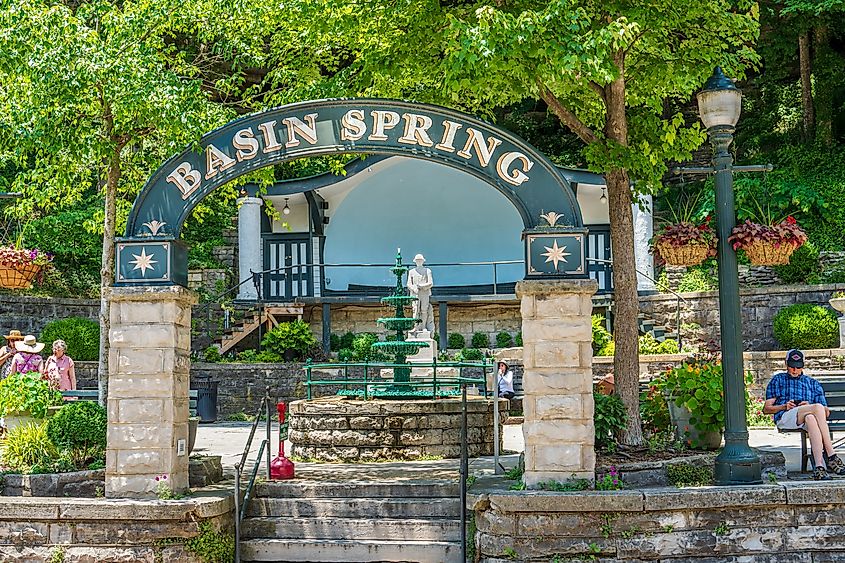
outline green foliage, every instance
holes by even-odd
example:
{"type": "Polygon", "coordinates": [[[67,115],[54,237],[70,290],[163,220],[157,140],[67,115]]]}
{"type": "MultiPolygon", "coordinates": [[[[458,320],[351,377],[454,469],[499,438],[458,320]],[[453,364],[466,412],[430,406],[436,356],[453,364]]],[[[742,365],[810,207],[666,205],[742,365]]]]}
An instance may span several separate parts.
{"type": "Polygon", "coordinates": [[[45,326],[40,335],[40,339],[49,349],[55,340],[62,339],[67,343],[67,355],[77,361],[97,361],[99,353],[100,326],[98,322],[87,318],[79,317],[69,317],[51,321],[45,326]]]}
{"type": "Polygon", "coordinates": [[[62,404],[61,394],[57,391],[50,389],[47,381],[43,379],[40,373],[33,372],[23,374],[15,373],[0,381],[0,416],[7,416],[13,413],[28,412],[35,418],[42,418],[46,416],[48,407],[62,404]]]}
{"type": "Polygon", "coordinates": [[[615,466],[611,466],[608,473],[604,474],[601,478],[596,480],[595,486],[596,490],[620,490],[624,488],[624,484],[621,476],[615,466]]]}
{"type": "Polygon", "coordinates": [[[496,348],[505,348],[509,347],[513,345],[513,338],[511,334],[507,332],[503,331],[496,334],[496,348]]]}
{"type": "Polygon", "coordinates": [[[223,359],[219,347],[215,346],[210,346],[204,350],[203,355],[205,361],[212,363],[220,363],[223,359]]]}
{"type": "Polygon", "coordinates": [[[658,391],[671,398],[680,406],[688,409],[692,414],[690,421],[699,432],[724,431],[724,414],[723,410],[724,396],[721,364],[692,361],[685,361],[679,366],[670,368],[652,381],[658,391]]]}
{"type": "Polygon", "coordinates": [[[2,453],[3,464],[15,470],[24,472],[29,470],[32,466],[49,466],[58,455],[56,448],[48,436],[45,423],[30,423],[14,427],[7,435],[2,453]]]}
{"type": "Polygon", "coordinates": [[[615,342],[611,340],[606,343],[601,349],[597,351],[595,355],[602,357],[610,356],[614,356],[615,350],[615,342]]]}
{"type": "Polygon", "coordinates": [[[344,348],[338,351],[338,360],[342,362],[349,362],[353,361],[354,353],[351,348],[344,348]]]}
{"type": "Polygon", "coordinates": [[[332,352],[336,352],[340,350],[340,336],[334,333],[330,334],[330,349],[332,352]]]}
{"type": "Polygon", "coordinates": [[[772,416],[763,413],[763,408],[765,401],[747,392],[746,408],[747,426],[751,428],[756,427],[772,427],[774,424],[772,416]]]}
{"type": "Polygon", "coordinates": [[[248,349],[238,353],[237,358],[238,362],[251,363],[280,363],[283,361],[283,357],[274,351],[268,350],[263,350],[259,352],[253,349],[248,349]]]}
{"type": "Polygon", "coordinates": [[[460,349],[465,347],[465,340],[463,335],[459,333],[450,333],[448,336],[447,345],[449,349],[460,349]]]}
{"type": "Polygon", "coordinates": [[[605,447],[614,442],[615,444],[614,433],[623,429],[626,427],[627,417],[624,405],[618,396],[594,393],[594,413],[593,417],[595,430],[595,438],[597,447],[605,447]]]}
{"type": "Polygon", "coordinates": [[[482,351],[476,348],[463,348],[460,353],[460,358],[456,361],[480,361],[484,359],[484,355],[482,351]]]}
{"type": "Polygon", "coordinates": [[[819,252],[812,242],[808,242],[795,250],[791,256],[788,264],[774,267],[775,272],[780,279],[787,284],[812,284],[820,282],[821,266],[819,262],[819,252]]]}
{"type": "Polygon", "coordinates": [[[63,546],[54,546],[50,553],[49,559],[47,563],[64,563],[66,554],[65,547],[63,546]]]}
{"type": "Polygon", "coordinates": [[[472,336],[471,343],[471,347],[475,349],[488,348],[490,343],[489,338],[487,334],[482,332],[475,332],[472,336]]]}
{"type": "Polygon", "coordinates": [[[103,456],[106,446],[107,424],[107,413],[105,408],[92,401],[76,401],[65,404],[47,423],[47,434],[52,443],[66,452],[71,461],[78,467],[84,466],[89,460],[94,460],[103,456]]]}
{"type": "Polygon", "coordinates": [[[679,282],[677,292],[687,292],[710,291],[718,288],[718,279],[706,269],[699,267],[694,267],[688,269],[679,282]]]}
{"type": "Polygon", "coordinates": [[[355,362],[378,361],[383,361],[387,359],[387,355],[380,352],[372,347],[373,344],[379,341],[378,336],[373,333],[362,333],[355,337],[352,344],[352,355],[350,359],[355,362]]]}
{"type": "Polygon", "coordinates": [[[590,480],[585,479],[572,479],[562,482],[553,480],[542,482],[537,485],[538,489],[543,490],[561,492],[573,492],[587,490],[591,488],[590,480]]]}
{"type": "Polygon", "coordinates": [[[664,396],[657,386],[655,382],[652,382],[647,390],[643,391],[640,395],[640,410],[642,425],[643,429],[647,435],[652,436],[667,433],[670,428],[671,421],[668,406],[664,396]]]}
{"type": "MultiPolygon", "coordinates": [[[[592,347],[594,352],[597,353],[603,350],[608,343],[612,341],[612,335],[605,327],[605,317],[601,315],[596,314],[591,316],[592,334],[592,347]]],[[[601,356],[606,354],[597,354],[601,356]]]]}
{"type": "Polygon", "coordinates": [[[228,563],[234,560],[235,550],[235,544],[234,537],[230,534],[215,530],[208,521],[200,523],[198,527],[199,535],[186,541],[185,545],[186,549],[198,557],[204,563],[228,563]]]}
{"type": "Polygon", "coordinates": [[[296,359],[304,359],[317,342],[308,324],[304,321],[300,320],[289,322],[281,323],[268,332],[266,334],[262,340],[262,349],[282,357],[287,350],[292,350],[296,359]]]}
{"type": "Polygon", "coordinates": [[[676,487],[687,487],[708,486],[714,484],[714,473],[713,466],[708,464],[697,464],[679,463],[677,464],[671,464],[666,466],[666,471],[669,484],[676,487]]]}
{"type": "Polygon", "coordinates": [[[773,320],[773,331],[775,337],[783,349],[797,348],[802,349],[813,349],[834,348],[838,345],[839,333],[837,317],[833,311],[823,306],[810,304],[795,304],[782,309],[776,314],[773,320]]]}
{"type": "Polygon", "coordinates": [[[519,347],[522,347],[523,345],[522,332],[520,331],[516,333],[515,340],[515,345],[519,347]]]}
{"type": "Polygon", "coordinates": [[[639,353],[643,355],[674,354],[678,353],[679,349],[677,341],[670,339],[666,339],[662,342],[656,340],[654,336],[650,333],[645,333],[639,337],[639,353]]]}
{"type": "Polygon", "coordinates": [[[339,350],[346,348],[351,349],[356,336],[352,331],[347,332],[340,337],[339,344],[339,350]]]}

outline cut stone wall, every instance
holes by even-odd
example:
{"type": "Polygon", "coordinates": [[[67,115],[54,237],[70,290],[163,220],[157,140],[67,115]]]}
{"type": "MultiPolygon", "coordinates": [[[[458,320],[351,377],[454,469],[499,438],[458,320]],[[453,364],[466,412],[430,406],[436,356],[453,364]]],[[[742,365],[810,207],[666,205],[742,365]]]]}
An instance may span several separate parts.
{"type": "MultiPolygon", "coordinates": [[[[297,401],[290,404],[290,429],[289,438],[292,444],[292,454],[303,458],[334,462],[372,461],[382,459],[418,459],[423,456],[460,457],[462,415],[460,399],[421,400],[400,401],[376,400],[371,401],[328,399],[329,400],[297,401]]],[[[467,399],[467,429],[468,451],[470,457],[493,455],[493,401],[476,398],[467,399]]],[[[502,425],[507,416],[507,399],[499,401],[500,415],[500,449],[503,434],[502,425]]]]}
{"type": "Polygon", "coordinates": [[[4,330],[3,334],[7,334],[12,329],[20,330],[22,334],[33,334],[38,336],[48,322],[69,317],[81,317],[98,320],[100,305],[99,300],[60,298],[41,298],[15,295],[17,296],[0,296],[0,327],[4,330]]]}
{"type": "Polygon", "coordinates": [[[588,491],[569,493],[508,491],[512,482],[493,476],[479,477],[468,493],[468,505],[475,513],[477,559],[482,562],[575,560],[680,562],[755,561],[794,563],[845,561],[845,486],[838,483],[791,482],[743,487],[667,488],[612,491],[588,491]]]}
{"type": "Polygon", "coordinates": [[[188,285],[191,290],[199,291],[203,291],[213,296],[233,285],[231,271],[226,269],[202,269],[200,270],[190,270],[188,274],[188,285]]]}
{"type": "Polygon", "coordinates": [[[231,496],[207,491],[189,499],[164,501],[131,501],[96,498],[58,498],[0,497],[0,561],[7,563],[78,563],[139,562],[202,563],[204,559],[186,549],[185,542],[199,534],[199,526],[207,521],[215,531],[233,539],[233,500],[231,496]]]}
{"type": "MultiPolygon", "coordinates": [[[[780,348],[773,335],[773,318],[783,308],[798,303],[810,303],[826,306],[835,291],[845,290],[845,283],[831,285],[783,286],[749,289],[741,289],[740,294],[743,336],[746,350],[765,351],[780,348]]],[[[694,323],[700,326],[696,336],[697,343],[720,342],[718,295],[717,291],[681,293],[686,302],[681,302],[681,323],[694,323]]],[[[670,294],[640,296],[640,312],[661,324],[674,329],[676,325],[677,300],[675,296],[670,294]]],[[[690,342],[688,334],[683,334],[684,342],[690,342]]]]}

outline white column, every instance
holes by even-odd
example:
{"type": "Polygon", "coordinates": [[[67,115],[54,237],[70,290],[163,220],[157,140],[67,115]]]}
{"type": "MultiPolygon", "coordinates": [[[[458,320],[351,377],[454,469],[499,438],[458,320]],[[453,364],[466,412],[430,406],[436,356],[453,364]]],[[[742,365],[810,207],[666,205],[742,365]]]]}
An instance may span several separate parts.
{"type": "Polygon", "coordinates": [[[238,217],[238,246],[239,282],[248,281],[239,287],[238,300],[257,300],[258,296],[254,284],[250,281],[252,276],[251,271],[257,272],[263,270],[261,240],[261,208],[264,199],[252,197],[243,197],[236,200],[239,206],[238,217]]]}
{"type": "Polygon", "coordinates": [[[649,241],[653,235],[652,195],[646,195],[642,197],[643,205],[642,209],[636,202],[632,207],[634,221],[634,248],[637,273],[637,291],[656,291],[656,286],[650,278],[654,278],[654,264],[653,257],[649,252],[649,241]],[[646,273],[649,277],[647,277],[638,272],[646,273]]]}

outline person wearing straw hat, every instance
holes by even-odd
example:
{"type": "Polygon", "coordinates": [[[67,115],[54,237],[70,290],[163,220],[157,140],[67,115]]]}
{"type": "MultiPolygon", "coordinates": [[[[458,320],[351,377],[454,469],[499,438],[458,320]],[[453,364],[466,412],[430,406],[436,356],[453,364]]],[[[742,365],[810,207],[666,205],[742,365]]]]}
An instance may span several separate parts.
{"type": "Polygon", "coordinates": [[[12,366],[12,359],[16,352],[15,342],[23,339],[24,337],[19,330],[10,330],[9,334],[3,336],[6,340],[6,344],[0,347],[0,379],[4,379],[10,374],[12,366]]]}
{"type": "Polygon", "coordinates": [[[11,374],[17,373],[42,372],[43,359],[39,354],[44,347],[44,343],[37,342],[35,335],[26,335],[22,340],[14,342],[17,352],[13,358],[11,374]]]}

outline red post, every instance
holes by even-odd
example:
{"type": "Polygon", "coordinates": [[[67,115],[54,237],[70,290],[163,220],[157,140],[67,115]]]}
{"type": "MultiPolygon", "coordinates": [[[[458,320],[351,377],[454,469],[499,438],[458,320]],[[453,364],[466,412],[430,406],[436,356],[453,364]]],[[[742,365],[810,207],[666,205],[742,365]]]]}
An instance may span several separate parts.
{"type": "Polygon", "coordinates": [[[270,475],[272,480],[285,480],[294,478],[294,466],[293,462],[286,458],[284,450],[284,441],[287,437],[287,427],[285,423],[286,403],[279,402],[277,406],[280,427],[279,436],[279,455],[271,461],[270,468],[270,475]]]}

